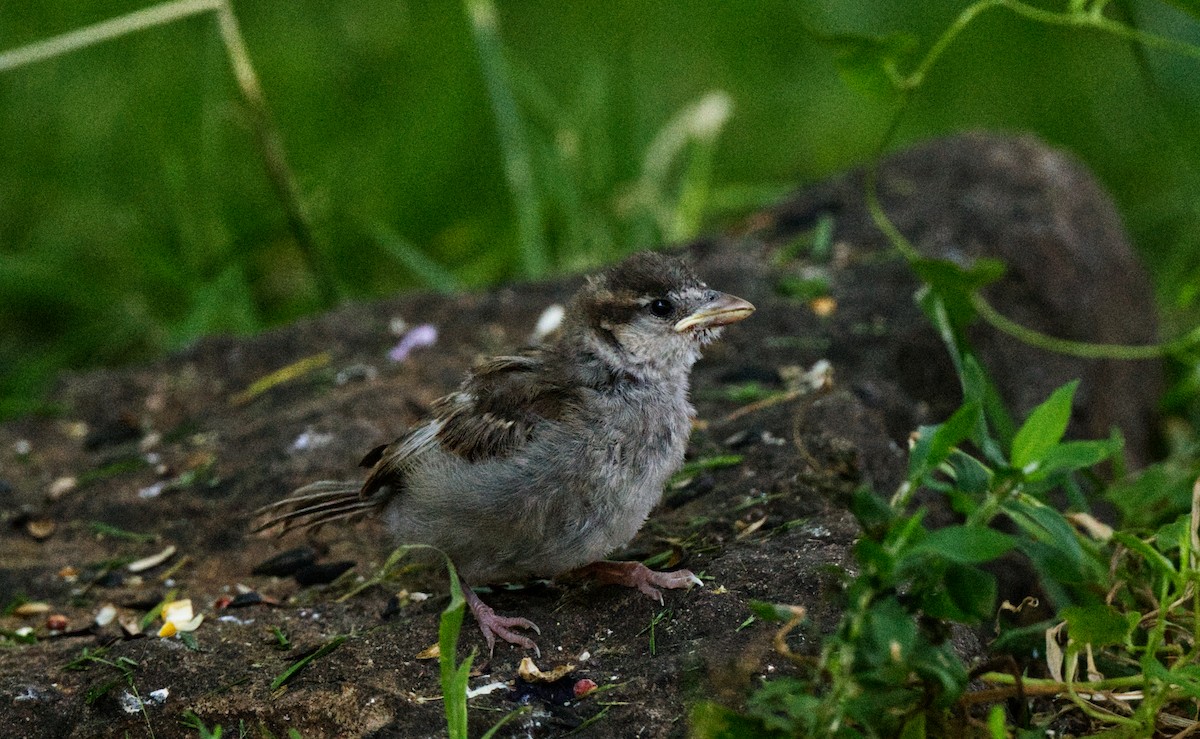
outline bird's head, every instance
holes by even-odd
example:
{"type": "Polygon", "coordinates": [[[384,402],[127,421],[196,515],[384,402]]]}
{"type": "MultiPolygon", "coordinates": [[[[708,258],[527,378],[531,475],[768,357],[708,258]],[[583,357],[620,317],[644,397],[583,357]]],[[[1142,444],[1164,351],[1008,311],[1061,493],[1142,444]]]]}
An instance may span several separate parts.
{"type": "Polygon", "coordinates": [[[679,259],[656,253],[645,252],[636,254],[590,278],[577,295],[568,313],[567,323],[583,334],[584,347],[611,368],[648,379],[656,377],[683,377],[699,357],[701,348],[718,337],[723,326],[747,318],[754,310],[753,305],[743,299],[711,289],[679,259]]]}

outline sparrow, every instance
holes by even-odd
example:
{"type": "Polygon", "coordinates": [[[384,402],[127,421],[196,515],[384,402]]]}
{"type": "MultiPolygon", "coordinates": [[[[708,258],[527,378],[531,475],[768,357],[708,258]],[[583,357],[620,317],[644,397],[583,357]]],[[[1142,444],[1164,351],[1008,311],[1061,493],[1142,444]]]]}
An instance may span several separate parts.
{"type": "Polygon", "coordinates": [[[468,585],[550,578],[574,571],[606,583],[627,585],[662,603],[661,588],[686,588],[701,582],[691,571],[656,572],[637,562],[611,562],[603,558],[631,541],[660,499],[667,480],[682,465],[694,415],[689,399],[689,375],[704,346],[719,337],[723,327],[746,318],[755,310],[746,300],[708,288],[682,260],[656,252],[637,253],[589,278],[568,304],[559,330],[540,345],[485,360],[469,373],[458,389],[433,403],[429,417],[396,441],[374,448],[360,463],[370,470],[364,481],[318,481],[299,488],[288,497],[259,510],[259,530],[282,524],[282,531],[338,522],[364,515],[382,516],[399,544],[427,544],[440,550],[454,562],[464,595],[491,651],[497,638],[536,651],[536,643],[517,628],[541,632],[531,620],[497,615],[468,585]]]}

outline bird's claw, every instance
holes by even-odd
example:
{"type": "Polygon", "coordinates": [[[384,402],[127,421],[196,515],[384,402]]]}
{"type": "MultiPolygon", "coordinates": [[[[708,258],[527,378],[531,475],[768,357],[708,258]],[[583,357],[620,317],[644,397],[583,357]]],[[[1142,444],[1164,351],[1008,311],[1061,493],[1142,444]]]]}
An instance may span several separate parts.
{"type": "Polygon", "coordinates": [[[467,598],[468,603],[488,646],[489,655],[493,654],[497,636],[509,643],[527,649],[532,649],[539,658],[540,650],[535,642],[528,637],[513,630],[518,628],[529,629],[540,635],[540,628],[530,620],[519,617],[509,617],[497,615],[493,609],[485,604],[473,594],[467,598]]]}
{"type": "Polygon", "coordinates": [[[489,655],[494,652],[495,639],[497,636],[509,643],[527,649],[532,649],[536,656],[540,657],[540,650],[535,642],[530,638],[513,630],[517,628],[531,629],[540,635],[540,630],[537,625],[525,618],[500,616],[493,614],[482,619],[476,614],[477,621],[489,647],[489,655]]]}
{"type": "Polygon", "coordinates": [[[583,573],[590,575],[604,583],[635,587],[642,593],[661,605],[665,603],[663,595],[659,588],[674,589],[689,589],[694,586],[702,586],[703,582],[693,573],[687,569],[665,572],[655,571],[638,562],[613,562],[606,561],[594,563],[581,569],[583,573]]]}

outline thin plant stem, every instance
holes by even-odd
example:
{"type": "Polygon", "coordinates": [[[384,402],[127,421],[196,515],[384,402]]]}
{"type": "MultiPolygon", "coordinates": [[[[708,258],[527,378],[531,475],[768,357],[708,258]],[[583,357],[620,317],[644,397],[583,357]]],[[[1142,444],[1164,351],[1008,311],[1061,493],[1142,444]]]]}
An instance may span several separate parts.
{"type": "Polygon", "coordinates": [[[0,73],[50,59],[136,32],[167,24],[195,15],[216,10],[224,0],[177,0],[137,11],[4,52],[0,52],[0,73]]]}
{"type": "Polygon", "coordinates": [[[111,40],[207,12],[215,13],[219,30],[239,91],[249,113],[249,123],[268,177],[284,210],[289,228],[312,275],[323,303],[328,307],[336,303],[339,293],[328,271],[322,268],[319,257],[320,251],[294,174],[287,162],[281,134],[272,118],[236,18],[228,0],[178,0],[157,5],[0,53],[0,73],[61,56],[111,40]]]}
{"type": "Polygon", "coordinates": [[[270,181],[284,209],[289,227],[313,278],[323,304],[328,307],[337,302],[339,292],[330,274],[321,262],[320,249],[314,236],[310,218],[302,198],[295,175],[288,163],[280,130],[273,120],[237,21],[228,0],[220,0],[216,9],[218,25],[238,87],[249,113],[249,122],[270,181]]]}

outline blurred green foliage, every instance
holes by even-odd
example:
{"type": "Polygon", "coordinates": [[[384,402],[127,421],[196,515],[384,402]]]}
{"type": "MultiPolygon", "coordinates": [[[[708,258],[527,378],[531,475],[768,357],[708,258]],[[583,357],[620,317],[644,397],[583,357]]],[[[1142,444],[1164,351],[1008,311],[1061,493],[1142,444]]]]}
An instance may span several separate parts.
{"type": "MultiPolygon", "coordinates": [[[[462,2],[266,1],[233,5],[313,221],[321,269],[347,299],[379,295],[406,288],[476,286],[540,271],[584,268],[660,240],[683,238],[808,182],[872,158],[897,102],[875,60],[881,50],[910,66],[966,6],[964,0],[841,2],[501,2],[496,9],[504,65],[492,64],[462,2]],[[731,115],[715,139],[670,142],[683,114],[715,90],[727,93],[731,115]],[[522,142],[532,188],[513,187],[513,130],[522,142]],[[496,85],[516,103],[505,120],[496,85]]],[[[0,74],[0,399],[0,416],[30,410],[55,371],[145,358],[213,332],[251,332],[325,307],[262,165],[212,16],[203,15],[0,74]]],[[[1167,319],[1195,319],[1200,299],[1200,137],[1193,135],[1200,102],[1200,63],[1088,31],[1039,25],[997,8],[970,25],[918,89],[891,145],[978,127],[1034,132],[1085,159],[1111,190],[1155,279],[1167,319]]],[[[130,1],[27,0],[0,6],[0,50],[10,49],[146,6],[130,1]]],[[[1119,0],[1104,12],[1142,29],[1200,45],[1195,8],[1145,0],[1119,0]]]]}

